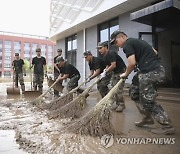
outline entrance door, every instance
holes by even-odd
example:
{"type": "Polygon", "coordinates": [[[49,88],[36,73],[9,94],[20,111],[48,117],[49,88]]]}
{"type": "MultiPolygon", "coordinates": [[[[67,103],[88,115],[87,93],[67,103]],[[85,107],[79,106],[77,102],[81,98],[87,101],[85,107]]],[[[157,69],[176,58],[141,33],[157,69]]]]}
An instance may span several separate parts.
{"type": "Polygon", "coordinates": [[[180,88],[180,42],[173,42],[171,43],[172,59],[172,81],[173,87],[178,88],[180,88]]]}

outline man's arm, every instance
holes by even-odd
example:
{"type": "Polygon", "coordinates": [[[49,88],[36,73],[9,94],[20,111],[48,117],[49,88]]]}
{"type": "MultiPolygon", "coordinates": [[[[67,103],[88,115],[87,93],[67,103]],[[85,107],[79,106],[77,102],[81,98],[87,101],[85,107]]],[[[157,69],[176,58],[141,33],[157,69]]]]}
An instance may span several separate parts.
{"type": "Polygon", "coordinates": [[[111,72],[115,67],[116,69],[116,62],[111,62],[111,65],[108,67],[106,67],[106,73],[107,73],[111,72]]]}
{"type": "Polygon", "coordinates": [[[125,73],[124,73],[119,77],[123,77],[121,78],[126,77],[134,70],[136,63],[135,55],[134,54],[128,57],[128,65],[126,70],[125,73]]]}
{"type": "Polygon", "coordinates": [[[66,79],[69,77],[69,74],[65,74],[62,76],[61,77],[61,73],[57,79],[59,81],[66,79]]]}
{"type": "Polygon", "coordinates": [[[88,77],[90,77],[94,74],[94,70],[90,70],[90,73],[88,77]]]}
{"type": "Polygon", "coordinates": [[[95,70],[97,71],[94,71],[93,75],[89,78],[92,79],[99,75],[100,73],[100,68],[98,69],[95,70]]]}
{"type": "Polygon", "coordinates": [[[60,73],[60,71],[57,65],[58,64],[54,64],[55,69],[60,73]]]}

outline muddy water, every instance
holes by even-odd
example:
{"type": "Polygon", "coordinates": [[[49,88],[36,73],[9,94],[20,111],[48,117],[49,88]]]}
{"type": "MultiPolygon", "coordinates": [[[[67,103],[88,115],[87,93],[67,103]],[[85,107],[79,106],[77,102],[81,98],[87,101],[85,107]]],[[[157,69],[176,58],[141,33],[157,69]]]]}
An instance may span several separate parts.
{"type": "Polygon", "coordinates": [[[16,142],[15,135],[15,131],[13,130],[0,130],[0,153],[3,154],[24,154],[28,153],[23,151],[24,150],[19,149],[19,145],[16,142]]]}
{"type": "MultiPolygon", "coordinates": [[[[5,84],[0,84],[0,131],[4,131],[4,135],[0,136],[0,143],[5,140],[10,140],[9,143],[13,142],[7,149],[15,151],[7,151],[13,153],[21,153],[22,151],[18,149],[19,147],[24,149],[27,153],[58,154],[82,154],[97,154],[117,154],[121,153],[126,154],[142,154],[146,153],[153,154],[159,153],[170,154],[174,154],[179,153],[179,148],[178,143],[179,136],[171,136],[173,137],[177,137],[177,143],[173,145],[154,145],[150,144],[146,145],[139,145],[119,144],[116,142],[116,138],[125,137],[123,138],[134,137],[165,137],[151,134],[148,130],[144,129],[136,128],[134,125],[134,121],[138,120],[142,117],[138,112],[134,104],[127,99],[125,112],[121,113],[112,112],[111,118],[112,124],[115,128],[122,135],[114,136],[113,144],[108,147],[104,144],[104,137],[102,140],[98,137],[82,136],[77,134],[65,133],[62,134],[60,131],[65,128],[66,125],[71,122],[71,119],[55,119],[49,120],[47,117],[47,111],[38,110],[38,109],[30,104],[27,99],[20,96],[7,96],[5,90],[5,84]],[[19,146],[16,144],[18,142],[19,146]]],[[[100,99],[99,93],[93,92],[87,100],[87,105],[84,111],[85,115],[100,99]]],[[[176,117],[180,107],[176,106],[173,111],[176,117]]],[[[0,147],[0,154],[2,149],[6,149],[6,146],[2,148],[0,147]]]]}

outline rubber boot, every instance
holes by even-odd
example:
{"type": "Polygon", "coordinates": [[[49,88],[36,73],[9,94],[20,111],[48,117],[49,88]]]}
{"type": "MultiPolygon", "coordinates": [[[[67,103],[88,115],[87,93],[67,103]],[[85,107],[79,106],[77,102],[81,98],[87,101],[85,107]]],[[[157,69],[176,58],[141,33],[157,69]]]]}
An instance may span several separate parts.
{"type": "Polygon", "coordinates": [[[24,94],[25,90],[25,85],[21,85],[22,94],[24,94]]]}
{"type": "Polygon", "coordinates": [[[175,134],[175,128],[170,125],[168,125],[161,128],[153,129],[150,131],[155,134],[160,134],[171,135],[175,134]]]}
{"type": "Polygon", "coordinates": [[[143,115],[145,115],[145,116],[141,121],[137,122],[135,122],[135,125],[138,127],[143,127],[145,125],[150,125],[154,124],[154,121],[152,117],[151,118],[151,114],[147,113],[143,115]]]}
{"type": "Polygon", "coordinates": [[[123,103],[122,103],[116,107],[115,111],[118,112],[122,112],[125,108],[125,104],[123,103]]]}

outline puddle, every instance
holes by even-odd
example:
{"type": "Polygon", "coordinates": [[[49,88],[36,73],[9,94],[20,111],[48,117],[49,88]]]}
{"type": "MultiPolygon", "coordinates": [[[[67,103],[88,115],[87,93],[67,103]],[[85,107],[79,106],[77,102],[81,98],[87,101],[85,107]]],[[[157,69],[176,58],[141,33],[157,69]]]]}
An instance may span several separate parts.
{"type": "Polygon", "coordinates": [[[15,135],[15,131],[13,130],[0,130],[0,154],[27,154],[27,153],[20,149],[19,150],[19,146],[16,142],[15,135]]]}

